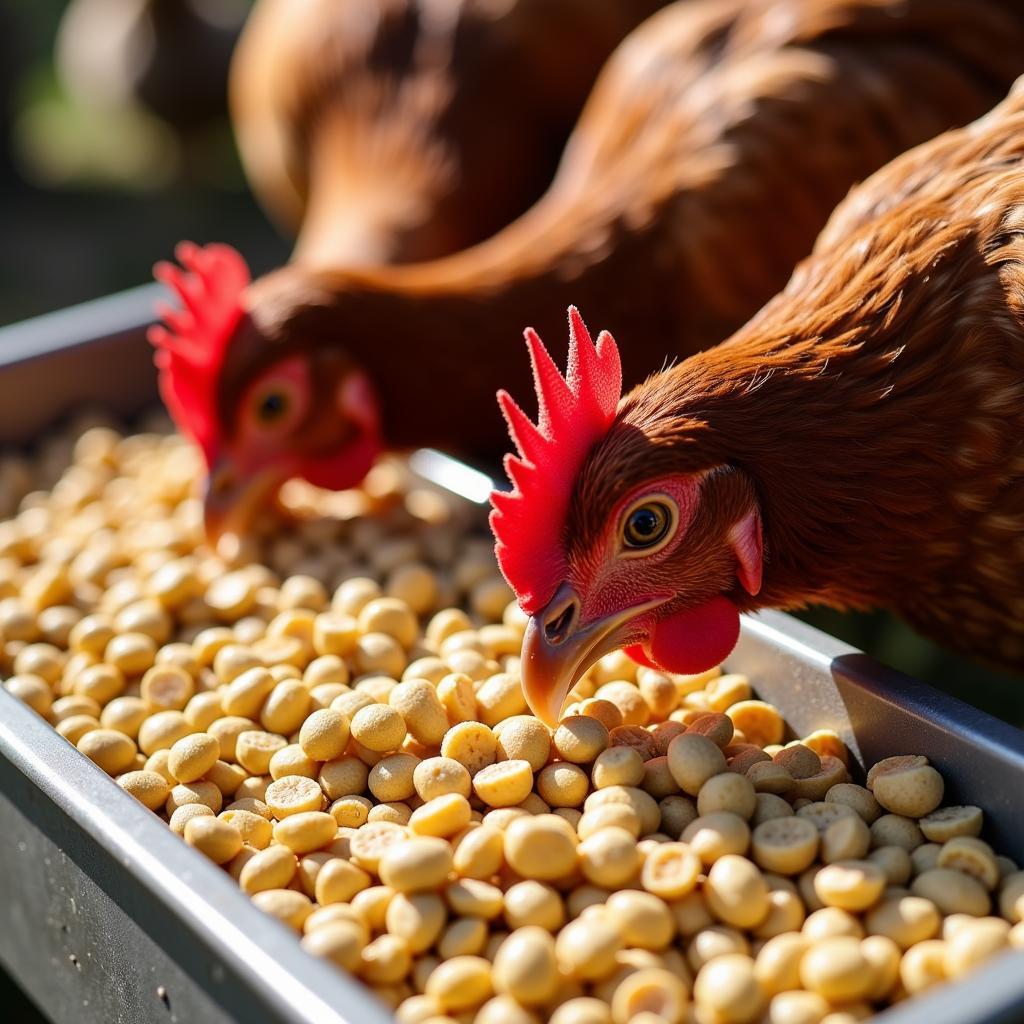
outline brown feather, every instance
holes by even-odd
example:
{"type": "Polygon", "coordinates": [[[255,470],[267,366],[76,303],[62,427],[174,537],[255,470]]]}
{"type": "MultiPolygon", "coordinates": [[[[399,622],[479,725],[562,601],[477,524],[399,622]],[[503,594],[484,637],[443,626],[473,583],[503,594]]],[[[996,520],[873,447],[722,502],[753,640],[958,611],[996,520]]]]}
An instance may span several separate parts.
{"type": "Polygon", "coordinates": [[[434,258],[486,238],[526,209],[549,184],[565,141],[605,59],[626,33],[667,0],[373,0],[260,0],[236,52],[232,76],[232,108],[243,159],[254,188],[275,215],[300,233],[296,257],[323,266],[434,258]]]}
{"type": "MultiPolygon", "coordinates": [[[[468,455],[495,459],[506,444],[492,396],[498,385],[520,395],[530,387],[518,332],[525,323],[537,327],[561,360],[564,308],[575,302],[594,327],[611,329],[622,342],[625,381],[633,383],[666,359],[690,354],[726,338],[782,286],[797,261],[808,254],[828,215],[850,186],[902,151],[992,107],[1024,68],[1024,9],[1007,0],[685,0],[658,13],[626,39],[604,70],[571,141],[551,191],[527,214],[486,242],[445,259],[419,265],[334,272],[288,268],[256,283],[250,306],[270,351],[312,340],[344,348],[371,373],[381,393],[389,438],[394,444],[436,443],[468,455]]],[[[237,383],[251,368],[240,354],[227,369],[237,383]]]]}
{"type": "MultiPolygon", "coordinates": [[[[624,399],[618,422],[584,469],[572,528],[585,545],[623,490],[664,472],[690,472],[724,464],[738,468],[756,490],[765,533],[764,587],[756,599],[740,600],[742,606],[792,608],[816,601],[840,608],[886,606],[951,647],[1024,667],[1024,230],[1024,82],[1001,106],[978,122],[907,153],[866,182],[837,210],[811,258],[798,267],[786,289],[728,341],[650,380],[624,399]]],[[[734,522],[737,509],[710,494],[703,504],[711,533],[734,522]]],[[[692,586],[696,595],[722,583],[698,574],[692,586]]]]}

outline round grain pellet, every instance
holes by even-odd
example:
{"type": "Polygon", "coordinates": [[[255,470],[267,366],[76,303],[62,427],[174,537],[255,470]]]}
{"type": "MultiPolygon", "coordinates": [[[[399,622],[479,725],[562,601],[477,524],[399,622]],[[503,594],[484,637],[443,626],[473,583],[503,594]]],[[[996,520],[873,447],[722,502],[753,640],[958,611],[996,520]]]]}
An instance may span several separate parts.
{"type": "Polygon", "coordinates": [[[920,993],[946,980],[945,968],[946,944],[940,940],[933,939],[921,942],[908,949],[903,955],[900,965],[900,980],[907,993],[912,996],[920,993]]]}
{"type": "MultiPolygon", "coordinates": [[[[749,766],[744,774],[757,793],[785,794],[791,792],[795,786],[795,780],[786,767],[771,760],[757,761],[749,766]]],[[[731,770],[734,765],[730,762],[731,770]]]]}
{"type": "Polygon", "coordinates": [[[323,812],[309,811],[291,815],[274,826],[273,833],[274,839],[297,854],[306,854],[323,848],[334,839],[338,828],[336,821],[331,815],[323,812]]]}
{"type": "Polygon", "coordinates": [[[681,979],[671,972],[659,967],[652,967],[631,972],[616,986],[611,1001],[612,1018],[615,1024],[627,1024],[631,1021],[665,1021],[671,1024],[679,1024],[683,1019],[689,999],[687,988],[681,979]]]}
{"type": "Polygon", "coordinates": [[[585,996],[577,996],[562,1003],[555,1009],[550,1019],[550,1024],[612,1024],[611,1011],[609,1004],[599,999],[585,996]]]}
{"type": "Polygon", "coordinates": [[[441,963],[429,976],[426,986],[426,994],[436,999],[445,1010],[455,1013],[476,1008],[492,996],[493,988],[490,963],[485,958],[474,956],[462,956],[441,963]]]}
{"type": "Polygon", "coordinates": [[[139,801],[150,810],[159,811],[164,805],[171,790],[166,779],[157,772],[142,770],[128,772],[119,776],[117,782],[119,786],[139,801]]]}
{"type": "Polygon", "coordinates": [[[504,896],[504,917],[507,925],[512,929],[530,926],[538,926],[554,933],[565,923],[566,911],[561,897],[557,891],[548,885],[533,879],[528,879],[510,886],[504,896]]]}
{"type": "Polygon", "coordinates": [[[385,922],[388,933],[404,939],[413,954],[422,953],[429,949],[439,937],[447,922],[447,911],[443,901],[435,893],[409,893],[397,892],[389,902],[385,917],[385,922]]]}
{"type": "Polygon", "coordinates": [[[567,762],[554,762],[546,767],[538,774],[536,782],[538,795],[552,807],[580,807],[586,800],[589,788],[589,780],[586,772],[577,765],[567,762]]]}
{"type": "Polygon", "coordinates": [[[578,847],[579,862],[583,875],[593,884],[610,889],[624,885],[636,876],[642,864],[642,858],[638,849],[635,836],[627,830],[613,826],[601,829],[581,842],[578,847]]]}
{"type": "Polygon", "coordinates": [[[726,772],[727,768],[726,760],[719,747],[707,737],[688,733],[677,737],[670,743],[667,754],[669,770],[682,790],[692,796],[696,796],[706,781],[716,775],[726,772]]]}
{"type": "Polygon", "coordinates": [[[471,820],[471,807],[468,800],[460,794],[450,793],[429,800],[413,812],[408,824],[413,833],[447,838],[455,835],[467,827],[471,820]]]}
{"type": "MultiPolygon", "coordinates": [[[[22,673],[8,678],[3,684],[4,689],[33,709],[38,714],[44,717],[50,712],[53,700],[53,693],[50,683],[38,675],[22,673]]],[[[108,723],[104,723],[104,727],[113,727],[108,723]]]]}
{"type": "Polygon", "coordinates": [[[944,791],[942,776],[921,757],[907,758],[888,758],[875,765],[868,773],[868,785],[879,804],[889,812],[911,818],[921,818],[933,812],[941,802],[944,791]]]}
{"type": "Polygon", "coordinates": [[[463,722],[455,725],[445,734],[440,747],[440,754],[459,762],[467,769],[472,776],[495,761],[497,756],[497,740],[490,728],[480,722],[463,722]]]}
{"type": "Polygon", "coordinates": [[[453,865],[457,874],[465,878],[484,879],[491,877],[499,870],[503,862],[504,834],[500,829],[484,824],[464,832],[461,836],[456,837],[453,855],[453,865]]]}
{"type": "Polygon", "coordinates": [[[187,783],[203,778],[220,758],[220,746],[216,737],[203,733],[196,733],[177,740],[170,749],[168,761],[168,768],[172,775],[178,782],[187,783]]]}
{"type": "Polygon", "coordinates": [[[881,897],[887,882],[884,872],[876,865],[869,861],[859,860],[846,860],[826,865],[814,877],[814,890],[825,905],[855,912],[863,911],[875,904],[881,897]]]}
{"type": "Polygon", "coordinates": [[[533,925],[516,930],[503,942],[495,957],[493,967],[494,987],[497,992],[511,996],[519,1003],[526,1006],[540,1006],[546,1003],[556,994],[561,980],[556,955],[555,941],[547,930],[533,925]]]}
{"type": "Polygon", "coordinates": [[[969,921],[946,941],[944,971],[947,977],[953,979],[963,976],[991,957],[1007,948],[1011,926],[1008,922],[999,918],[986,917],[969,921]]]}
{"type": "Polygon", "coordinates": [[[725,709],[735,728],[741,731],[746,737],[747,741],[762,748],[781,742],[784,732],[784,723],[781,715],[775,707],[762,701],[749,699],[737,702],[725,709]]]}
{"type": "Polygon", "coordinates": [[[530,817],[518,818],[509,824],[504,834],[504,855],[508,865],[522,876],[542,880],[554,880],[568,876],[577,866],[577,837],[575,832],[565,820],[553,814],[542,814],[530,817]]]}
{"type": "Polygon", "coordinates": [[[719,812],[730,812],[746,820],[751,817],[756,807],[756,797],[755,788],[747,778],[730,772],[726,772],[710,778],[702,785],[697,795],[697,810],[700,817],[719,812]]]}
{"type": "Polygon", "coordinates": [[[674,918],[666,903],[656,896],[644,891],[631,889],[615,892],[607,898],[606,909],[609,916],[620,930],[627,947],[661,951],[670,944],[676,930],[674,918]]]}
{"type": "Polygon", "coordinates": [[[924,842],[923,834],[915,821],[907,817],[895,814],[883,814],[870,825],[872,836],[872,843],[874,847],[893,845],[902,847],[911,853],[924,842]]]}
{"type": "Polygon", "coordinates": [[[384,850],[379,861],[378,874],[383,883],[400,892],[419,892],[438,888],[444,883],[453,866],[452,848],[445,840],[430,836],[413,836],[403,842],[390,845],[384,850]]]}
{"type": "Polygon", "coordinates": [[[367,785],[372,795],[381,802],[395,802],[404,801],[415,795],[414,773],[419,761],[415,756],[407,753],[396,753],[383,758],[369,770],[367,785]]]}
{"type": "Polygon", "coordinates": [[[878,865],[884,872],[889,885],[903,886],[908,883],[913,873],[913,867],[911,856],[901,847],[890,846],[876,848],[867,855],[867,859],[878,865]]]}
{"type": "Polygon", "coordinates": [[[183,835],[186,842],[198,850],[216,864],[223,864],[232,859],[242,848],[242,836],[238,829],[230,823],[216,817],[208,816],[198,816],[189,820],[185,826],[183,835]]]}
{"type": "Polygon", "coordinates": [[[596,981],[608,976],[616,968],[616,956],[623,947],[622,938],[612,919],[599,908],[594,908],[594,912],[569,922],[558,934],[555,942],[557,959],[562,973],[584,981],[596,981]]]}
{"type": "Polygon", "coordinates": [[[958,870],[978,880],[989,891],[995,890],[1000,880],[999,867],[994,853],[989,845],[982,840],[971,836],[957,836],[945,842],[939,851],[936,862],[937,867],[958,870]]]}
{"type": "Polygon", "coordinates": [[[647,856],[642,866],[640,879],[643,889],[666,900],[676,900],[685,896],[695,888],[702,871],[701,859],[689,846],[681,842],[662,843],[647,856]]]}
{"type": "Polygon", "coordinates": [[[800,979],[805,988],[818,994],[831,1002],[850,1002],[865,998],[871,990],[875,980],[870,963],[863,953],[860,940],[849,936],[839,936],[822,939],[811,946],[802,957],[800,965],[800,979]]]}
{"type": "Polygon", "coordinates": [[[352,735],[357,741],[368,749],[379,753],[384,753],[395,750],[400,747],[406,736],[406,724],[398,711],[388,705],[375,703],[362,708],[353,715],[350,726],[352,735]]]}
{"type": "Polygon", "coordinates": [[[710,866],[719,858],[728,854],[745,854],[750,846],[751,832],[745,820],[730,812],[715,812],[708,815],[699,817],[686,827],[680,838],[698,855],[705,866],[710,866]]]}
{"type": "Polygon", "coordinates": [[[361,960],[361,952],[367,941],[364,933],[355,923],[348,921],[336,921],[309,932],[302,938],[302,946],[308,953],[330,961],[350,973],[356,970],[361,960]]]}
{"type": "Polygon", "coordinates": [[[247,730],[238,735],[235,746],[235,758],[242,767],[253,775],[261,776],[268,774],[271,758],[278,751],[287,746],[287,742],[284,737],[259,730],[247,730]]]}
{"type": "MultiPolygon", "coordinates": [[[[841,818],[831,823],[821,832],[820,858],[826,865],[841,860],[854,860],[866,857],[871,845],[871,836],[868,826],[860,816],[841,818]]],[[[889,847],[891,851],[899,847],[889,847]]]]}
{"type": "Polygon", "coordinates": [[[818,831],[812,823],[799,817],[779,817],[757,824],[751,835],[751,850],[754,861],[765,870],[784,875],[798,874],[812,863],[818,851],[819,841],[818,831]]]}
{"type": "Polygon", "coordinates": [[[838,803],[851,807],[866,824],[870,825],[881,815],[882,809],[870,791],[863,787],[850,783],[840,783],[830,788],[825,796],[825,802],[838,803]]]}
{"type": "Polygon", "coordinates": [[[960,913],[982,918],[990,912],[990,901],[988,893],[982,884],[975,878],[959,871],[947,868],[935,868],[919,874],[911,883],[911,893],[929,899],[946,915],[960,913]]]}
{"type": "Polygon", "coordinates": [[[288,887],[295,875],[297,867],[297,861],[294,853],[283,845],[275,844],[258,851],[242,868],[238,880],[241,889],[249,895],[271,889],[283,889],[288,887]]]}
{"type": "Polygon", "coordinates": [[[377,937],[362,949],[358,974],[370,984],[387,984],[399,982],[406,978],[412,966],[411,954],[405,941],[399,937],[386,934],[377,937]]]}
{"type": "Polygon", "coordinates": [[[131,769],[134,764],[138,748],[131,738],[115,730],[99,728],[90,730],[81,735],[76,745],[78,750],[109,775],[118,775],[131,769]]]}
{"type": "Polygon", "coordinates": [[[941,807],[920,819],[918,823],[926,839],[931,842],[942,843],[959,836],[975,837],[980,834],[983,823],[983,814],[980,808],[972,805],[941,807]]]}
{"type": "Polygon", "coordinates": [[[397,710],[404,720],[408,733],[425,746],[438,746],[449,728],[448,717],[435,688],[427,679],[414,679],[398,684],[391,692],[388,698],[389,705],[397,710]]]}
{"type": "Polygon", "coordinates": [[[413,774],[413,783],[417,796],[426,802],[445,795],[456,794],[468,799],[472,791],[472,779],[467,769],[459,762],[449,757],[433,757],[420,761],[415,767],[413,774]]]}
{"type": "Polygon", "coordinates": [[[335,800],[345,796],[360,794],[366,787],[370,770],[360,759],[350,756],[343,757],[324,763],[321,767],[317,780],[329,800],[335,800]]]}
{"type": "Polygon", "coordinates": [[[553,745],[559,757],[568,762],[579,764],[590,764],[607,748],[609,733],[604,724],[594,717],[582,715],[576,715],[562,719],[553,735],[553,745]]]}
{"type": "Polygon", "coordinates": [[[720,921],[738,928],[754,928],[766,917],[769,909],[768,888],[763,876],[757,866],[744,857],[730,854],[717,859],[708,872],[703,891],[710,910],[720,921]]]}
{"type": "Polygon", "coordinates": [[[349,722],[347,716],[338,711],[328,708],[313,711],[302,723],[299,734],[299,744],[306,755],[315,761],[328,762],[343,755],[349,739],[349,722]]]}
{"type": "Polygon", "coordinates": [[[316,780],[303,776],[294,775],[283,777],[271,783],[266,789],[265,802],[276,818],[281,821],[292,815],[309,812],[318,812],[322,810],[324,799],[322,790],[316,780]]]}
{"type": "Polygon", "coordinates": [[[752,1024],[761,1014],[765,1005],[765,999],[754,969],[754,961],[746,955],[731,953],[716,957],[701,967],[694,982],[694,998],[697,1005],[713,1013],[716,1019],[724,1024],[752,1024]]]}
{"type": "Polygon", "coordinates": [[[473,789],[477,797],[490,807],[505,807],[517,805],[528,797],[532,789],[534,780],[529,762],[522,760],[498,761],[482,769],[472,778],[473,789]]]}

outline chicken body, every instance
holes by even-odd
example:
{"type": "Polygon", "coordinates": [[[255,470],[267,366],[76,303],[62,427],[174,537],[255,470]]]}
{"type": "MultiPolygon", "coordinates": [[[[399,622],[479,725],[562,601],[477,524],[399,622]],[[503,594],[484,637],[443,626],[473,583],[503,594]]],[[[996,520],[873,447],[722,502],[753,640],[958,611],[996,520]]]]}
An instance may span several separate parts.
{"type": "Polygon", "coordinates": [[[604,61],[624,36],[665,0],[259,0],[235,55],[231,84],[233,114],[243,158],[254,189],[271,212],[299,233],[296,258],[326,266],[427,259],[458,250],[491,235],[526,209],[549,184],[562,148],[604,61]]]}
{"type": "Polygon", "coordinates": [[[663,362],[721,342],[782,287],[850,186],[908,148],[992,109],[1024,68],[1024,10],[1016,0],[682,0],[659,11],[624,40],[601,73],[549,191],[527,213],[483,243],[442,259],[398,266],[321,269],[296,262],[253,283],[239,295],[237,318],[227,316],[216,365],[203,363],[196,375],[214,378],[191,399],[212,440],[206,447],[216,501],[208,500],[208,523],[226,522],[262,488],[295,474],[329,487],[351,486],[382,442],[399,447],[430,444],[494,464],[507,443],[491,397],[499,385],[521,395],[530,383],[516,335],[526,323],[550,340],[562,337],[561,310],[576,302],[592,321],[624,338],[623,379],[632,384],[663,362]]]}
{"type": "MultiPolygon", "coordinates": [[[[550,190],[527,214],[486,242],[445,259],[407,266],[316,272],[290,266],[255,283],[247,300],[253,321],[268,343],[262,351],[300,344],[338,344],[367,370],[379,392],[388,440],[397,445],[430,443],[492,461],[505,442],[490,396],[498,383],[519,394],[529,383],[517,340],[518,328],[529,322],[559,347],[562,312],[571,302],[624,339],[624,379],[633,383],[665,359],[693,353],[725,338],[781,288],[849,187],[907,148],[991,109],[1024,69],[1024,9],[1006,0],[686,0],[656,14],[621,44],[597,83],[550,190]],[[425,383],[447,400],[423,402],[425,383]]],[[[225,367],[224,392],[235,394],[251,370],[252,353],[240,351],[225,367]]]]}
{"type": "MultiPolygon", "coordinates": [[[[1024,79],[1004,102],[981,120],[903,155],[859,187],[835,213],[811,257],[798,267],[786,288],[731,339],[647,380],[623,399],[609,427],[589,450],[574,483],[565,520],[552,528],[560,580],[544,582],[524,648],[524,686],[538,712],[554,718],[570,685],[598,654],[619,645],[658,667],[699,672],[724,658],[735,640],[736,611],[824,604],[842,608],[887,607],[948,647],[1024,669],[1024,79]],[[649,555],[625,561],[617,540],[626,525],[621,509],[670,503],[680,494],[676,531],[649,555]]],[[[495,530],[506,549],[520,542],[498,516],[495,530]]],[[[534,580],[509,578],[521,595],[537,589],[534,580]]]]}

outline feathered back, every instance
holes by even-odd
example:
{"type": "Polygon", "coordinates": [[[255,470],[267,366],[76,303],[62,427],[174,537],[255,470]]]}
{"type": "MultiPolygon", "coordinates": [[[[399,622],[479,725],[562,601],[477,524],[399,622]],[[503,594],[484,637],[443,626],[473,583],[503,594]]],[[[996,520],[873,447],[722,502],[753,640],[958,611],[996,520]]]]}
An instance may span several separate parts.
{"type": "Polygon", "coordinates": [[[156,305],[157,316],[163,323],[149,328],[148,339],[158,349],[154,360],[160,371],[159,382],[161,395],[179,430],[193,439],[202,449],[208,465],[212,462],[218,431],[216,405],[217,380],[229,341],[243,311],[241,297],[251,278],[243,257],[231,246],[214,243],[203,248],[183,241],[174,251],[182,267],[162,261],[154,267],[154,277],[177,294],[184,308],[176,309],[163,301],[156,305]]]}
{"type": "Polygon", "coordinates": [[[505,390],[499,391],[498,401],[519,454],[505,454],[504,465],[514,489],[492,494],[491,526],[496,539],[496,557],[524,612],[532,615],[549,600],[565,574],[566,559],[562,536],[574,483],[590,449],[607,431],[614,418],[621,394],[622,378],[618,348],[609,332],[600,333],[596,348],[576,308],[568,308],[570,335],[567,375],[563,377],[534,329],[525,330],[538,402],[538,419],[535,425],[505,390]]]}

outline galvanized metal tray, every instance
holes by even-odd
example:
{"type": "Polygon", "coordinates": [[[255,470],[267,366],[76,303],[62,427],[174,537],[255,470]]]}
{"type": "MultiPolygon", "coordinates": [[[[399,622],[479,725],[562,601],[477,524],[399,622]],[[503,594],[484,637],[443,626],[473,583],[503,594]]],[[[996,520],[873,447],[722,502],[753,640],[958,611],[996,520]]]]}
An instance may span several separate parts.
{"type": "MultiPolygon", "coordinates": [[[[303,953],[291,932],[255,909],[227,876],[182,842],[26,707],[0,689],[0,961],[48,1017],[57,1022],[303,1024],[386,1024],[390,1017],[357,983],[303,953]]],[[[989,837],[999,850],[1024,863],[1024,733],[906,677],[787,615],[767,613],[747,618],[729,668],[749,674],[761,696],[780,707],[798,734],[828,726],[840,732],[862,765],[894,753],[923,752],[941,769],[948,783],[947,802],[973,802],[985,808],[989,837]]],[[[157,291],[149,286],[0,331],[0,443],[26,442],[79,406],[102,406],[128,416],[142,411],[156,400],[154,373],[143,333],[157,291]]],[[[1024,954],[1008,953],[969,980],[885,1012],[889,1024],[1006,1024],[1024,1020],[1024,954]]],[[[475,501],[484,500],[489,484],[483,475],[437,453],[422,452],[413,461],[422,477],[475,501]]]]}

